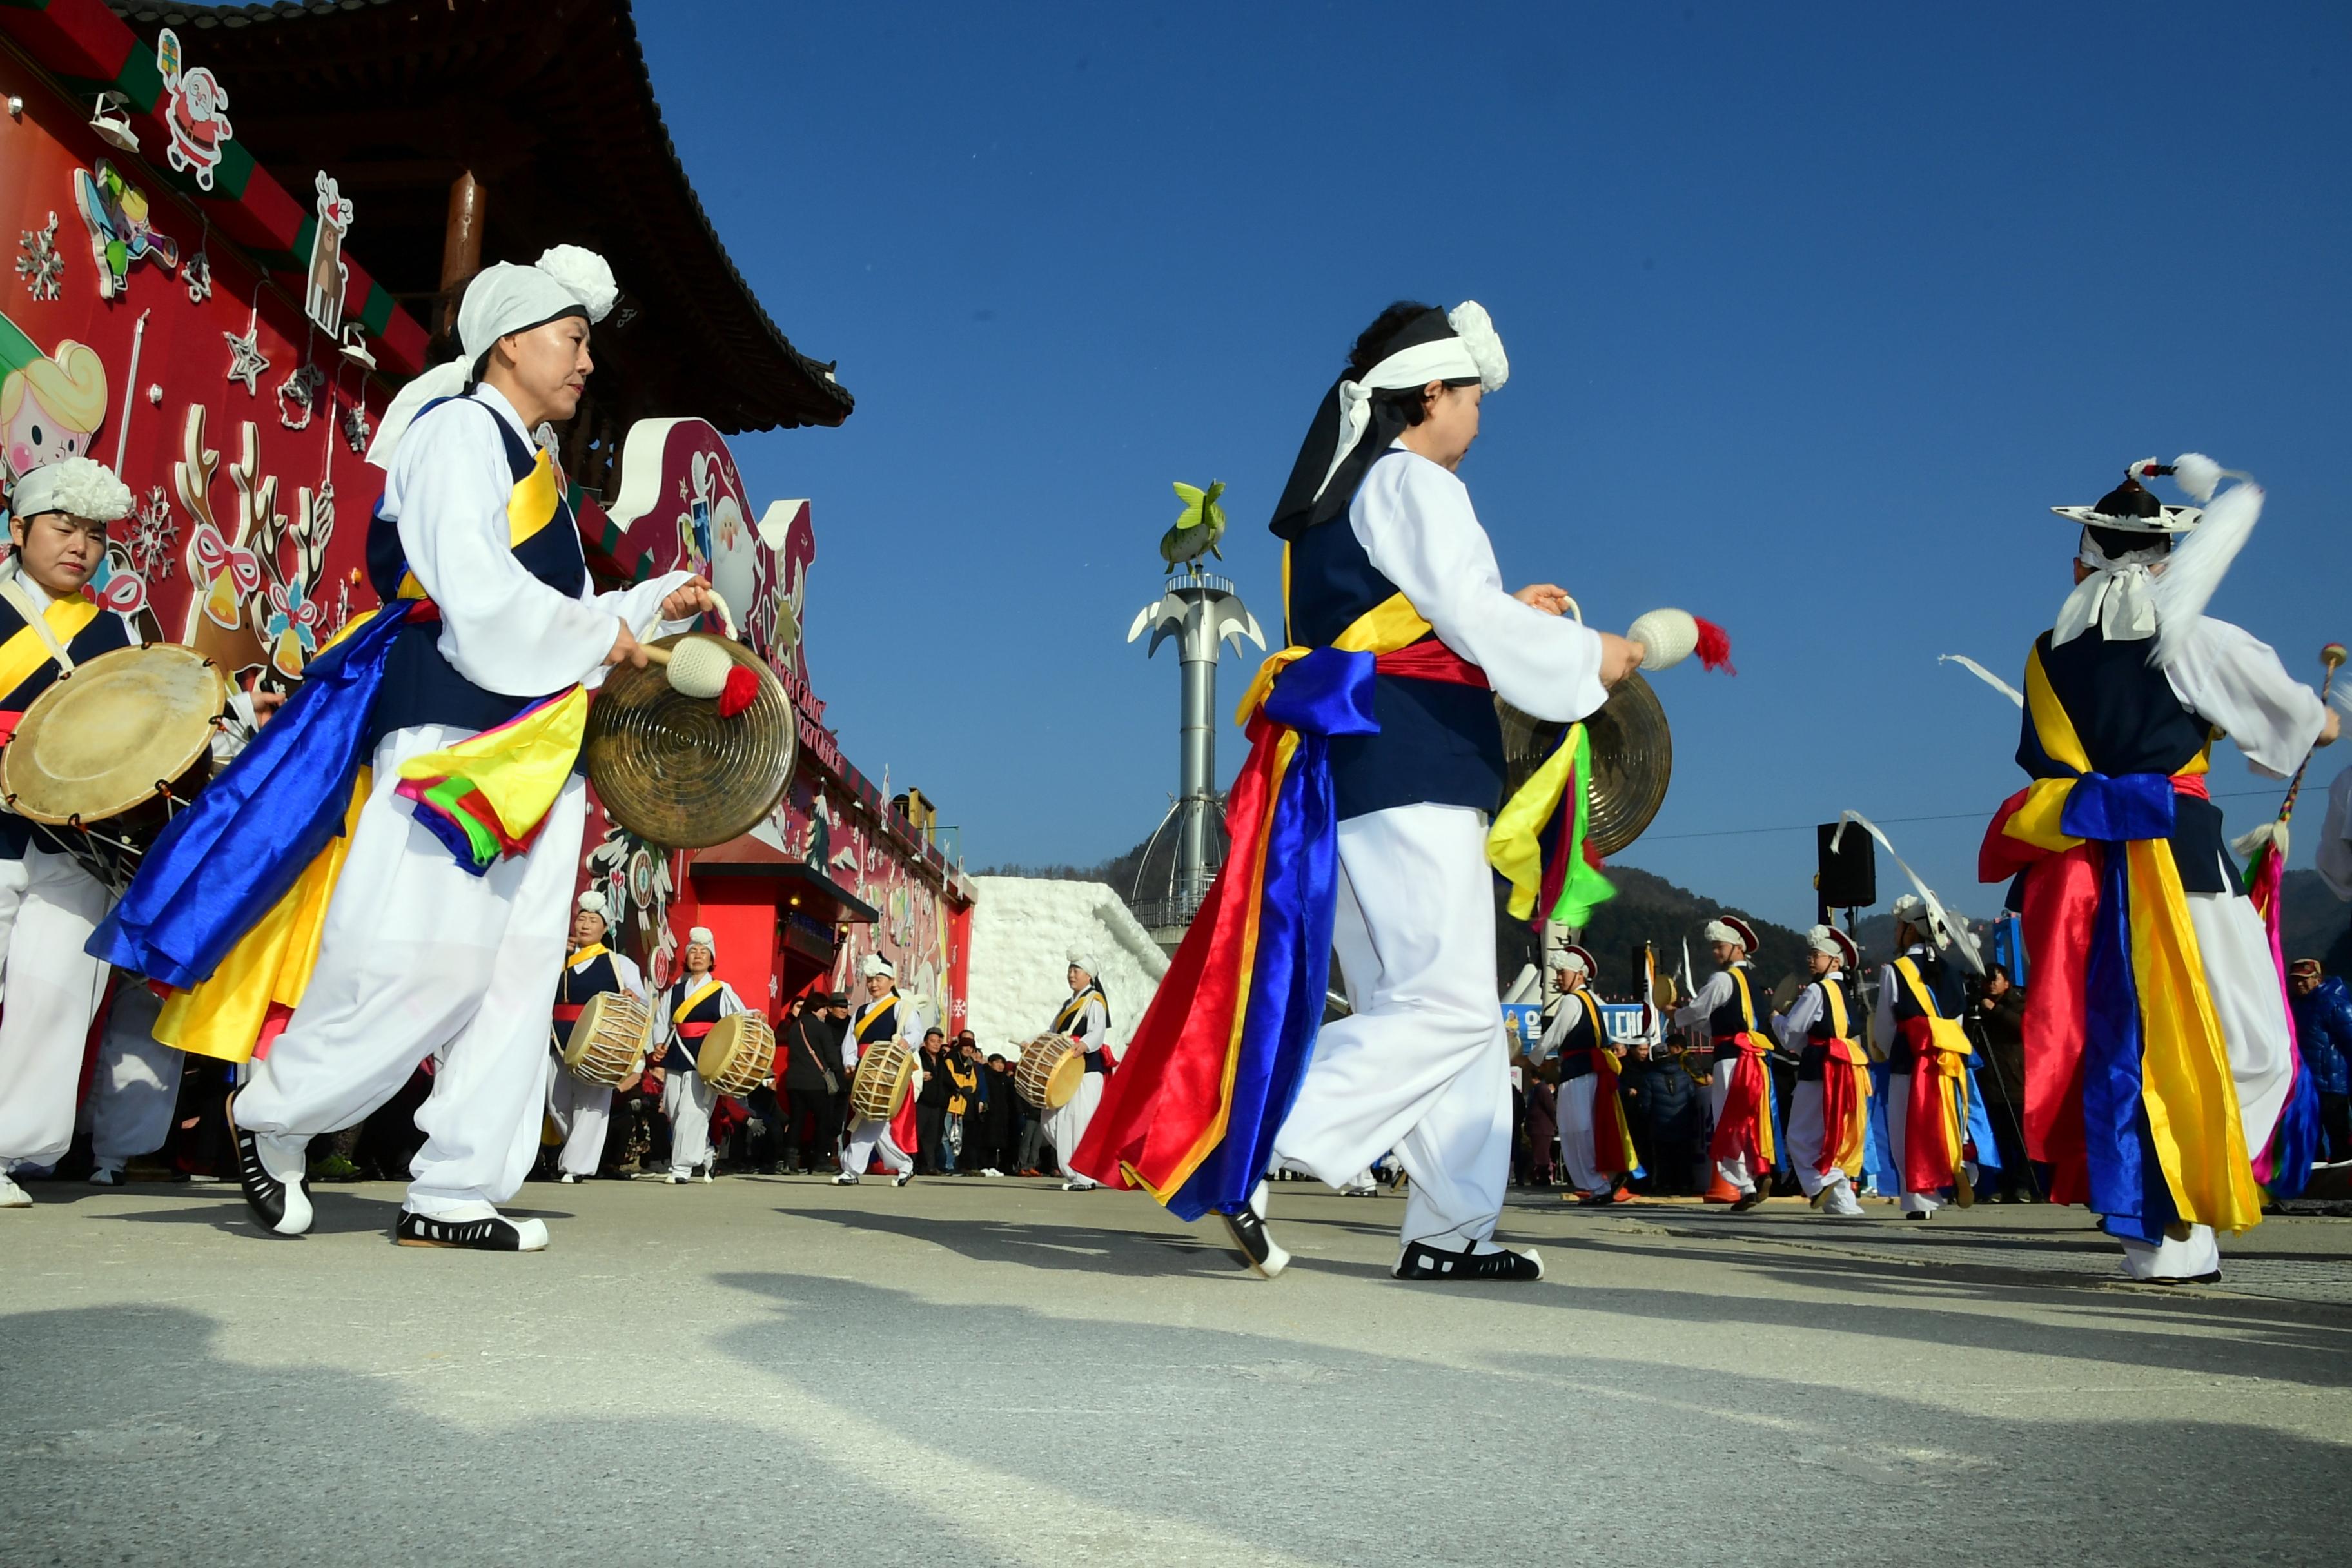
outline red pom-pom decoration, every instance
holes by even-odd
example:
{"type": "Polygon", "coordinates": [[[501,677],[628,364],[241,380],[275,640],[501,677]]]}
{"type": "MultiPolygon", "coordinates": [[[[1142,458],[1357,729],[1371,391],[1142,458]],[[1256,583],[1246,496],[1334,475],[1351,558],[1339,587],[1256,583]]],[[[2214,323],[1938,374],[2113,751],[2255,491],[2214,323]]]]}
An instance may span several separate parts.
{"type": "Polygon", "coordinates": [[[1737,676],[1737,669],[1729,662],[1730,642],[1727,633],[1719,626],[1703,618],[1694,617],[1697,630],[1697,640],[1695,651],[1704,668],[1711,671],[1720,669],[1728,674],[1737,676]]]}
{"type": "Polygon", "coordinates": [[[717,700],[718,710],[722,718],[732,718],[751,707],[759,696],[760,685],[756,672],[748,666],[737,664],[730,670],[721,691],[717,700]]]}

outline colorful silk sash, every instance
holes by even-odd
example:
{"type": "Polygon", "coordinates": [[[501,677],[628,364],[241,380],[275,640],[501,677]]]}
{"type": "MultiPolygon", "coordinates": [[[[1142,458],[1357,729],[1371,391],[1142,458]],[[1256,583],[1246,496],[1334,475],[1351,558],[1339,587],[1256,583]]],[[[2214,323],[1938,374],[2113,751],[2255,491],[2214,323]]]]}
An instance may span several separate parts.
{"type": "Polygon", "coordinates": [[[2044,753],[2072,774],[2034,781],[2000,807],[1980,846],[1979,878],[1991,882],[2024,873],[2023,928],[2033,974],[2026,1006],[2027,1153],[2052,1164],[2053,1200],[2089,1205],[2110,1234],[2154,1244],[2192,1223],[2235,1233],[2260,1223],[2260,1211],[2230,1064],[2170,845],[2178,794],[2204,795],[2208,756],[2201,752],[2179,775],[2096,773],[2035,652],[2026,668],[2027,718],[2044,753]]]}
{"type": "Polygon", "coordinates": [[[1489,863],[1511,884],[1507,906],[1510,916],[1539,925],[1549,921],[1580,931],[1588,924],[1594,909],[1616,892],[1588,847],[1589,799],[1587,784],[1591,773],[1590,739],[1585,724],[1571,724],[1552,754],[1497,813],[1487,839],[1489,863]]]}
{"type": "Polygon", "coordinates": [[[1182,1218],[1239,1210],[1266,1172],[1274,1140],[1309,1061],[1326,1004],[1338,868],[1335,793],[1326,748],[1331,736],[1377,733],[1372,698],[1379,675],[1484,687],[1484,674],[1445,647],[1401,593],[1366,612],[1327,647],[1286,647],[1265,660],[1239,710],[1252,749],[1227,798],[1228,857],[1134,1035],[1071,1163],[1080,1173],[1114,1186],[1138,1185],[1182,1218]]]}
{"type": "Polygon", "coordinates": [[[1906,1106],[1906,1144],[1901,1180],[1905,1192],[1931,1193],[1956,1187],[1963,1207],[1974,1202],[1965,1169],[1965,1143],[1970,1104],[1967,1060],[1974,1051],[1960,1023],[1940,1017],[1914,960],[1905,956],[1893,965],[1922,1015],[1902,1020],[1900,1026],[1913,1050],[1914,1063],[1906,1106]]]}
{"type": "Polygon", "coordinates": [[[1866,1105],[1872,1090],[1867,1054],[1849,1037],[1850,1022],[1842,986],[1832,982],[1822,984],[1833,1036],[1826,1041],[1822,1084],[1822,1141],[1815,1163],[1816,1173],[1826,1178],[1834,1171],[1843,1171],[1850,1181],[1859,1179],[1863,1172],[1868,1129],[1866,1105]]]}
{"type": "Polygon", "coordinates": [[[502,858],[527,853],[571,777],[583,738],[589,698],[584,687],[576,685],[498,726],[438,751],[421,754],[400,763],[396,793],[413,802],[415,816],[449,850],[458,866],[480,877],[502,858]]]}
{"type": "MultiPolygon", "coordinates": [[[[1738,1053],[1729,1065],[1731,1077],[1725,1101],[1710,1142],[1710,1159],[1723,1163],[1744,1154],[1751,1173],[1760,1173],[1776,1163],[1770,1079],[1763,1060],[1771,1044],[1758,1029],[1753,1000],[1745,973],[1737,967],[1727,969],[1737,989],[1747,1028],[1717,1041],[1733,1045],[1738,1053]]],[[[1726,1070],[1726,1065],[1718,1060],[1715,1070],[1726,1070]]]]}

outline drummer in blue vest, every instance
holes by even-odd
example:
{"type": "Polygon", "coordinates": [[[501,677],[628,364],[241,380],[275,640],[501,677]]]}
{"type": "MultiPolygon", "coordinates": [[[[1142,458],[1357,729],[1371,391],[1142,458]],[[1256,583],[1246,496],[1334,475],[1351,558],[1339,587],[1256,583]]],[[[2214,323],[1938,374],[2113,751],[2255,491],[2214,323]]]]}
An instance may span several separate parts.
{"type": "MultiPolygon", "coordinates": [[[[1732,1210],[1741,1213],[1760,1205],[1766,1194],[1759,1184],[1769,1167],[1758,1130],[1769,1127],[1769,1115],[1759,1119],[1753,1079],[1764,1071],[1761,1057],[1771,1047],[1769,990],[1754,967],[1757,934],[1746,920],[1727,912],[1708,922],[1705,932],[1718,968],[1673,1017],[1676,1029],[1704,1029],[1712,1060],[1708,1087],[1717,1130],[1710,1149],[1718,1179],[1733,1190],[1732,1210]],[[1736,1105],[1731,1101],[1744,1073],[1749,1081],[1736,1105]],[[1737,1125],[1727,1129],[1727,1106],[1737,1125]]],[[[1769,1081],[1761,1103],[1769,1109],[1769,1081]]]]}
{"type": "MultiPolygon", "coordinates": [[[[0,1207],[27,1206],[30,1199],[8,1174],[16,1165],[47,1166],[65,1153],[72,1139],[87,1036],[107,984],[107,968],[82,949],[110,901],[108,891],[55,837],[19,816],[0,810],[0,947],[5,953],[0,1015],[0,1207]]],[[[106,525],[129,514],[132,497],[112,472],[98,462],[79,456],[32,469],[16,484],[9,528],[14,552],[0,570],[0,738],[11,732],[27,707],[73,665],[137,641],[128,621],[85,596],[82,591],[106,553],[106,525]]],[[[177,1089],[179,1054],[146,1042],[159,1068],[177,1089]]],[[[156,1097],[166,1122],[140,1153],[161,1145],[171,1107],[166,1094],[156,1097]]]]}
{"type": "MultiPolygon", "coordinates": [[[[896,967],[877,952],[866,955],[860,966],[867,998],[853,1010],[841,1047],[844,1069],[853,1077],[866,1049],[894,1038],[918,1051],[926,1029],[919,1008],[896,990],[896,967]]],[[[873,1117],[854,1122],[845,1134],[836,1184],[856,1184],[877,1150],[893,1174],[895,1186],[904,1186],[913,1178],[913,1156],[902,1147],[888,1121],[873,1117]]]]}
{"type": "MultiPolygon", "coordinates": [[[[415,1118],[425,1138],[394,1233],[400,1245],[530,1252],[548,1245],[544,1222],[499,1215],[538,1157],[546,1091],[546,1008],[562,966],[585,816],[585,780],[572,773],[523,841],[487,862],[461,861],[403,789],[402,764],[502,729],[620,663],[646,664],[637,631],[684,632],[715,603],[702,579],[676,571],[614,593],[594,593],[565,482],[554,463],[552,423],[574,416],[593,366],[588,336],[618,298],[610,268],[592,252],[559,245],[529,266],[493,264],[468,284],[457,321],[461,357],[413,379],[386,411],[368,460],[386,469],[385,489],[368,527],[368,572],[389,616],[356,631],[288,707],[276,747],[240,760],[274,766],[287,754],[341,767],[352,727],[370,787],[350,830],[305,995],[231,1106],[246,1201],[268,1230],[298,1237],[312,1225],[303,1152],[312,1135],[352,1124],[389,1100],[424,1057],[438,1058],[432,1092],[415,1118]],[[371,682],[346,655],[361,646],[381,662],[371,682]]],[[[224,806],[228,824],[215,837],[158,845],[122,902],[127,918],[100,932],[110,956],[168,973],[176,960],[141,932],[150,897],[179,877],[223,875],[275,849],[286,828],[224,806]]],[[[247,793],[267,798],[270,779],[257,776],[247,793]]],[[[326,791],[349,792],[349,767],[326,791]]]]}
{"type": "Polygon", "coordinates": [[[644,979],[636,963],[604,945],[609,928],[606,899],[593,888],[578,896],[572,922],[570,951],[559,977],[550,1039],[557,1059],[549,1089],[548,1113],[564,1140],[558,1160],[560,1184],[570,1184],[595,1173],[602,1157],[614,1089],[609,1085],[592,1083],[565,1069],[561,1060],[584,1007],[597,994],[623,992],[645,999],[644,979]]]}
{"type": "Polygon", "coordinates": [[[698,925],[689,930],[682,974],[664,994],[656,1023],[657,1035],[667,1041],[661,1062],[665,1074],[661,1108],[672,1125],[668,1184],[684,1185],[698,1172],[706,1184],[712,1179],[716,1158],[709,1142],[710,1121],[719,1096],[698,1071],[698,1052],[704,1040],[721,1019],[745,1009],[731,985],[716,976],[714,933],[698,925]]]}

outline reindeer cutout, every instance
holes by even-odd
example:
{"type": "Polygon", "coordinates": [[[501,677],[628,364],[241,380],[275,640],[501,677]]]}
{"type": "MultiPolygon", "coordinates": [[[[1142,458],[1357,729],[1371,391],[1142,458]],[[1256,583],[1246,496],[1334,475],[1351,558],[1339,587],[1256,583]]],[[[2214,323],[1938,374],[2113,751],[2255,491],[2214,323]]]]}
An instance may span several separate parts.
{"type": "Polygon", "coordinates": [[[193,524],[184,557],[193,587],[183,640],[234,676],[262,664],[266,653],[247,619],[247,600],[261,587],[262,573],[258,558],[248,543],[250,490],[258,428],[248,422],[244,428],[246,457],[231,472],[239,490],[239,507],[232,526],[225,529],[215,516],[210,492],[219,464],[218,453],[205,447],[205,410],[201,405],[189,406],[184,426],[183,457],[173,466],[174,489],[193,524]]]}

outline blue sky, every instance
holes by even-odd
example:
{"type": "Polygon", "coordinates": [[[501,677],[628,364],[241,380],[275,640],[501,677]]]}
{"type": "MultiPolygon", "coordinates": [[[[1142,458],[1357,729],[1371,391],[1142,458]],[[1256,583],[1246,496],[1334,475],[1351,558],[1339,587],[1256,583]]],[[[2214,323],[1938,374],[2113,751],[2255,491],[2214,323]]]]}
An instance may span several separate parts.
{"type": "MultiPolygon", "coordinates": [[[[2063,595],[2074,533],[2045,508],[2096,499],[2131,458],[2195,448],[2259,475],[2272,493],[2263,525],[2213,609],[2252,628],[2315,682],[2319,645],[2352,637],[2345,565],[2352,330],[2352,8],[2311,7],[1539,5],[817,6],[661,3],[637,14],[668,125],[721,237],[778,322],[859,395],[846,426],[739,440],[754,496],[812,496],[821,551],[808,615],[813,679],[860,766],[934,795],[972,863],[1095,860],[1126,848],[1159,820],[1175,782],[1176,668],[1120,640],[1160,578],[1155,542],[1179,510],[1169,481],[1228,481],[1227,569],[1270,628],[1278,621],[1278,556],[1263,525],[1313,410],[1360,326],[1393,298],[1486,303],[1514,363],[1464,472],[1510,581],[1557,580],[1612,629],[1656,604],[1682,605],[1731,630],[1738,679],[1682,668],[1656,679],[1675,730],[1678,770],[1664,811],[1624,860],[1792,922],[1811,919],[1811,822],[1864,810],[1957,908],[1990,910],[1972,869],[1982,818],[2014,787],[2015,710],[1937,654],[1963,651],[2011,676],[2063,595]]],[[[2233,755],[2216,760],[2217,794],[2263,787],[2233,755]]],[[[2234,831],[2271,810],[2276,789],[2226,802],[2234,831]]],[[[1255,656],[1224,668],[1223,700],[1236,698],[1255,656]]]]}

